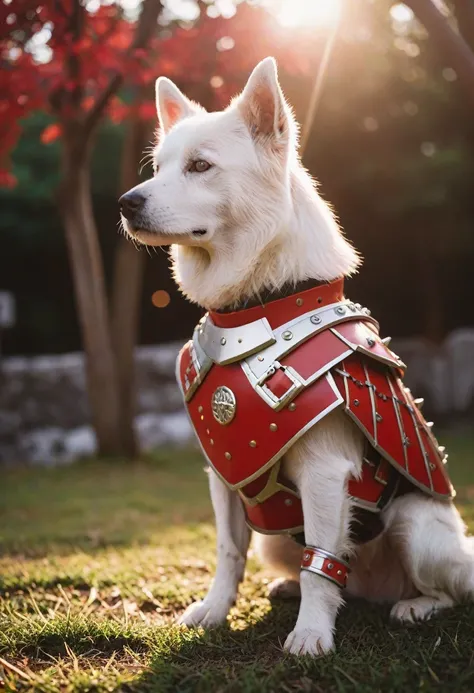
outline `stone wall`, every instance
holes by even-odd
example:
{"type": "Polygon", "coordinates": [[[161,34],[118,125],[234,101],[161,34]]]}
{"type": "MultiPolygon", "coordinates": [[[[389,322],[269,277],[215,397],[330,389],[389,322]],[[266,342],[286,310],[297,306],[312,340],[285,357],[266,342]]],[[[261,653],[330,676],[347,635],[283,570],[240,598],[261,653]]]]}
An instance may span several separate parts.
{"type": "MultiPolygon", "coordinates": [[[[93,455],[95,448],[95,439],[90,423],[90,412],[85,390],[84,358],[81,353],[27,358],[8,358],[0,362],[0,462],[26,462],[48,464],[67,463],[81,457],[93,455]]],[[[171,344],[158,347],[141,347],[136,351],[137,369],[137,415],[135,423],[141,449],[146,450],[169,444],[186,444],[191,438],[191,430],[174,377],[176,356],[181,345],[171,344]]]]}
{"type": "MultiPolygon", "coordinates": [[[[90,424],[90,415],[85,389],[83,354],[75,353],[57,356],[3,359],[0,363],[0,461],[10,463],[25,462],[47,464],[67,463],[82,457],[92,455],[95,450],[95,439],[90,424]]],[[[393,340],[391,346],[408,365],[406,383],[416,395],[426,398],[425,410],[429,418],[445,419],[468,417],[474,408],[474,329],[467,328],[451,333],[442,346],[435,347],[419,339],[393,340]]],[[[170,444],[188,444],[192,438],[190,426],[182,406],[181,397],[174,379],[175,360],[180,344],[172,344],[158,347],[142,347],[137,350],[137,415],[135,424],[142,451],[170,444]]]]}

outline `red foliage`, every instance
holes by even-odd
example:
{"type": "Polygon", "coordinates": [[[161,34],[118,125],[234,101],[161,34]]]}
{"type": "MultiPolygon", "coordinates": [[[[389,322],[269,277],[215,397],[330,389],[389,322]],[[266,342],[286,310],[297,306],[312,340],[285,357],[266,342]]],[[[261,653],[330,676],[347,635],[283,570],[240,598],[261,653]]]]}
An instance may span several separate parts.
{"type": "MultiPolygon", "coordinates": [[[[198,22],[191,28],[178,25],[164,28],[159,26],[147,49],[133,49],[136,24],[125,19],[120,4],[101,5],[97,12],[89,12],[76,0],[20,0],[13,0],[7,5],[0,3],[0,52],[2,63],[0,74],[0,169],[8,170],[8,155],[19,137],[21,119],[36,110],[45,110],[56,116],[58,123],[48,126],[42,134],[41,141],[48,143],[61,136],[64,124],[71,121],[82,123],[116,74],[124,77],[123,101],[118,97],[111,98],[104,115],[116,123],[127,117],[131,107],[144,119],[155,118],[151,84],[162,73],[174,80],[194,98],[202,100],[208,108],[222,107],[242,85],[249,72],[258,60],[270,54],[275,55],[287,73],[294,74],[311,72],[315,57],[314,35],[309,31],[293,32],[284,31],[264,9],[241,4],[233,19],[209,18],[204,9],[198,22]],[[135,86],[150,86],[150,102],[129,106],[127,87],[135,86]]],[[[0,184],[11,183],[11,178],[0,175],[0,184]]]]}
{"type": "Polygon", "coordinates": [[[45,128],[41,134],[41,140],[44,144],[48,144],[54,141],[62,134],[62,130],[61,126],[56,123],[50,125],[45,128]]]}

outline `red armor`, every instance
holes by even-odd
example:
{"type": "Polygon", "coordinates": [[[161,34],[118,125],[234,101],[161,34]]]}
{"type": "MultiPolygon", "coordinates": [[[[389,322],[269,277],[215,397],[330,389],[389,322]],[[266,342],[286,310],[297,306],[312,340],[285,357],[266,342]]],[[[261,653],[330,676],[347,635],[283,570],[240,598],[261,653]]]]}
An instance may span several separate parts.
{"type": "Polygon", "coordinates": [[[427,494],[440,499],[450,499],[454,493],[444,466],[446,458],[410,393],[402,384],[404,365],[379,336],[378,324],[368,310],[343,298],[343,281],[339,280],[259,306],[230,313],[209,313],[197,326],[192,341],[185,345],[178,358],[178,377],[192,424],[209,463],[230,489],[238,490],[244,503],[249,525],[256,530],[268,533],[302,532],[303,514],[298,491],[280,474],[280,461],[287,450],[308,430],[337,408],[344,410],[366,436],[367,444],[361,479],[349,481],[349,492],[355,504],[377,513],[392,499],[401,476],[427,494]]]}

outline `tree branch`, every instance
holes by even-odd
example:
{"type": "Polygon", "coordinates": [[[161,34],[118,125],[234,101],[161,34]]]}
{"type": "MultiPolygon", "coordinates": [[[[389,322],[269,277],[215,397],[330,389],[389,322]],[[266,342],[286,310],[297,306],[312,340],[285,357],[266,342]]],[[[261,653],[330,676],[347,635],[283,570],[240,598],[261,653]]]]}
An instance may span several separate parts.
{"type": "Polygon", "coordinates": [[[404,0],[427,30],[437,46],[442,52],[450,65],[457,73],[460,83],[464,85],[467,98],[474,110],[474,54],[462,36],[456,33],[442,14],[431,0],[404,0]]]}
{"type": "Polygon", "coordinates": [[[474,52],[474,0],[452,0],[452,4],[454,9],[454,13],[457,21],[460,33],[474,52]]]}
{"type": "MultiPolygon", "coordinates": [[[[162,4],[161,0],[143,0],[142,10],[139,18],[134,40],[126,54],[128,58],[136,49],[145,49],[148,45],[156,29],[157,21],[162,8],[162,4]]],[[[116,72],[111,78],[107,86],[97,100],[94,106],[90,111],[84,123],[84,131],[87,136],[91,134],[100,120],[112,97],[118,92],[124,81],[124,74],[120,72],[116,72]]]]}

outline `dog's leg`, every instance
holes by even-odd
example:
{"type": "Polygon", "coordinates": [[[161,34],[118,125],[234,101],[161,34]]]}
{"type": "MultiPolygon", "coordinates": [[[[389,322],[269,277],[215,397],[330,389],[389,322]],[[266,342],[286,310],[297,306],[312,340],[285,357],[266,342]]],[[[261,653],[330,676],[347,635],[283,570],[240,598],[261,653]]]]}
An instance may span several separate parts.
{"type": "Polygon", "coordinates": [[[415,491],[398,499],[386,510],[384,519],[391,544],[396,548],[406,572],[420,595],[412,599],[404,599],[395,604],[390,615],[398,621],[411,623],[429,618],[435,613],[465,599],[474,597],[474,547],[472,538],[465,535],[465,528],[457,510],[453,504],[433,499],[415,491]]]}
{"type": "MultiPolygon", "coordinates": [[[[292,448],[285,464],[285,473],[292,474],[292,480],[297,484],[302,500],[306,544],[326,550],[340,557],[349,550],[350,503],[346,488],[347,480],[351,473],[357,473],[358,466],[351,459],[361,458],[361,450],[356,437],[345,427],[343,439],[334,435],[340,426],[327,424],[311,431],[292,448]]],[[[333,636],[337,612],[343,601],[341,588],[323,577],[303,570],[300,577],[301,593],[302,598],[296,626],[285,642],[285,649],[294,654],[322,655],[332,650],[334,645],[333,636]]]]}
{"type": "Polygon", "coordinates": [[[239,582],[243,579],[247,554],[250,538],[250,531],[245,522],[245,516],[241,501],[235,492],[230,491],[211,469],[209,475],[211,496],[215,514],[217,535],[217,567],[215,576],[209,592],[203,601],[196,602],[187,609],[178,622],[188,626],[195,626],[212,627],[223,623],[236,599],[239,582]]]}

